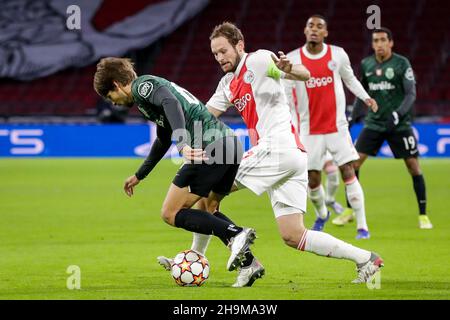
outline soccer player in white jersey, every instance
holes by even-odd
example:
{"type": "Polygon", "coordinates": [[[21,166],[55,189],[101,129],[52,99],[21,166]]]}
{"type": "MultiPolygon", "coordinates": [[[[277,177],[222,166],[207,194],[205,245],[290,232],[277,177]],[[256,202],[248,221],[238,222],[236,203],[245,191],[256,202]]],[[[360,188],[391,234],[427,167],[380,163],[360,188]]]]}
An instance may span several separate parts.
{"type": "MultiPolygon", "coordinates": [[[[299,64],[293,66],[283,53],[279,51],[279,58],[269,51],[261,50],[247,54],[244,49],[244,38],[240,30],[233,23],[225,22],[215,27],[210,37],[211,43],[211,50],[216,60],[226,74],[221,80],[214,94],[207,103],[207,107],[215,116],[219,116],[228,108],[233,106],[237,108],[248,128],[253,147],[243,157],[235,182],[237,188],[248,188],[258,195],[268,192],[281,236],[286,245],[298,250],[311,252],[321,256],[346,259],[356,262],[359,276],[352,282],[357,283],[365,282],[383,266],[383,260],[375,253],[355,247],[326,233],[306,229],[303,222],[303,215],[306,211],[307,187],[307,156],[292,125],[289,107],[280,79],[305,80],[309,78],[309,71],[299,64]]],[[[234,286],[239,287],[254,281],[253,273],[261,268],[255,260],[249,266],[240,268],[238,280],[234,286]]],[[[194,234],[194,248],[201,252],[205,252],[209,236],[194,234]]],[[[214,212],[211,207],[208,212],[214,212]]]]}
{"type": "MultiPolygon", "coordinates": [[[[340,184],[339,169],[330,153],[326,152],[324,162],[323,170],[326,174],[325,193],[325,202],[327,207],[334,211],[335,214],[339,216],[346,210],[336,199],[336,195],[338,188],[340,184]]],[[[291,113],[292,123],[297,132],[300,132],[300,114],[298,104],[298,100],[296,94],[295,88],[292,88],[292,94],[289,94],[290,101],[289,102],[291,113]]],[[[348,210],[353,211],[350,209],[346,209],[348,210]]]]}
{"type": "Polygon", "coordinates": [[[342,178],[346,186],[346,196],[355,212],[357,223],[357,239],[366,239],[370,237],[365,214],[364,193],[354,171],[352,163],[359,158],[351,138],[348,128],[345,111],[346,104],[342,82],[344,82],[347,88],[375,112],[378,107],[374,99],[369,96],[355,76],[351,67],[348,55],[342,48],[324,43],[324,39],[328,36],[327,23],[324,17],[319,15],[313,15],[308,19],[304,31],[306,38],[306,45],[290,52],[286,57],[293,63],[302,63],[311,73],[311,78],[305,82],[283,81],[289,101],[293,101],[292,92],[294,91],[297,99],[300,122],[300,137],[305,146],[308,153],[308,170],[309,186],[308,193],[316,211],[317,219],[312,230],[322,230],[330,215],[326,207],[325,195],[321,182],[321,171],[324,165],[326,152],[330,152],[340,169],[342,178]]]}

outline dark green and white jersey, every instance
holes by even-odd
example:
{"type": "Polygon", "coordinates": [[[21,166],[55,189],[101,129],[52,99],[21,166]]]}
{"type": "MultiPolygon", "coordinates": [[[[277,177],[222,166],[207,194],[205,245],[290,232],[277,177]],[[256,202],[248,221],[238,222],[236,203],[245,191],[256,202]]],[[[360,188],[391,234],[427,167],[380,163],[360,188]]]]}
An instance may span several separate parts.
{"type": "MultiPolygon", "coordinates": [[[[380,131],[386,131],[386,121],[400,106],[405,98],[405,94],[404,81],[410,81],[415,84],[414,72],[408,59],[400,55],[393,53],[392,57],[388,60],[380,63],[376,60],[375,55],[370,56],[362,60],[361,65],[361,82],[371,97],[375,99],[380,109],[375,113],[369,110],[365,120],[365,126],[373,130],[380,131]]],[[[395,130],[400,131],[410,128],[411,125],[412,113],[410,108],[406,113],[400,117],[400,121],[395,130]]]]}
{"type": "Polygon", "coordinates": [[[162,87],[167,88],[178,100],[182,108],[185,119],[185,127],[190,136],[190,146],[193,148],[202,148],[221,137],[234,135],[233,131],[226,125],[209,112],[203,103],[201,103],[198,99],[185,89],[163,78],[151,75],[144,75],[139,77],[132,82],[132,92],[133,98],[139,110],[145,118],[155,123],[159,126],[171,130],[170,125],[162,106],[154,103],[154,94],[162,87]]]}

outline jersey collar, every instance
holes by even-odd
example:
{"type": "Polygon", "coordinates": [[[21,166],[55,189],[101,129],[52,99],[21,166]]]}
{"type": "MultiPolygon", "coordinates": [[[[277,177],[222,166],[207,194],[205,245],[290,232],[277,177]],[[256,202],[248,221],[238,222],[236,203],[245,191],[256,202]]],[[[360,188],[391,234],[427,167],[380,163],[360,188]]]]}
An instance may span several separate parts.
{"type": "Polygon", "coordinates": [[[304,55],[308,58],[312,60],[315,60],[320,59],[326,55],[329,46],[325,43],[323,43],[323,50],[319,53],[317,54],[313,54],[309,53],[305,44],[301,49],[304,55]]]}
{"type": "Polygon", "coordinates": [[[381,62],[380,62],[376,59],[376,55],[374,54],[373,56],[375,61],[378,65],[382,65],[388,62],[394,58],[394,52],[392,52],[391,57],[390,55],[389,59],[385,60],[381,62]]]}
{"type": "Polygon", "coordinates": [[[235,76],[239,76],[241,70],[243,66],[248,55],[248,53],[245,53],[242,57],[234,73],[235,76]]]}

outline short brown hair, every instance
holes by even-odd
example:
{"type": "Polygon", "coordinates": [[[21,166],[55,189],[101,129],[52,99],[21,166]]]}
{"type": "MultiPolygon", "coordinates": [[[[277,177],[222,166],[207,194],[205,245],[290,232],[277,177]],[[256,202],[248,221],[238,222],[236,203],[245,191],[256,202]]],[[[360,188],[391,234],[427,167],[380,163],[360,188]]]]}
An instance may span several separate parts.
{"type": "Polygon", "coordinates": [[[228,40],[231,45],[236,46],[240,40],[244,41],[244,37],[240,29],[234,24],[230,22],[223,22],[222,24],[215,26],[215,27],[211,34],[209,39],[212,40],[215,38],[220,37],[220,36],[224,37],[228,40]]]}
{"type": "Polygon", "coordinates": [[[101,59],[97,65],[97,69],[94,78],[94,89],[100,96],[105,97],[107,96],[108,92],[114,90],[114,80],[122,85],[127,85],[135,79],[137,78],[136,72],[134,70],[133,63],[131,59],[123,58],[109,57],[101,59]]]}

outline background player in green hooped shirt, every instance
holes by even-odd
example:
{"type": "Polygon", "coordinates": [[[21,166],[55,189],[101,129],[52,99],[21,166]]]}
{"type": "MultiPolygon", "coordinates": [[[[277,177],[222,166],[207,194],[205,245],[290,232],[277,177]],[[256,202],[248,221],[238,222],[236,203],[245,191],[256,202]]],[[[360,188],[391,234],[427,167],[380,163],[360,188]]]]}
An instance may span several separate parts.
{"type": "Polygon", "coordinates": [[[206,199],[208,207],[216,206],[231,190],[242,156],[242,147],[231,129],[211,114],[202,103],[186,90],[162,78],[149,75],[137,77],[130,60],[122,58],[104,58],[98,64],[94,79],[94,88],[99,95],[115,104],[131,107],[136,104],[143,115],[149,120],[157,124],[157,137],[147,158],[135,174],[125,180],[124,190],[128,196],[132,197],[134,187],[149,174],[171,146],[173,138],[176,142],[177,148],[186,160],[175,176],[164,201],[160,215],[167,224],[193,232],[209,235],[213,234],[220,238],[226,245],[230,244],[231,254],[227,265],[239,264],[243,254],[251,262],[254,258],[248,248],[256,237],[254,229],[237,226],[227,217],[218,211],[211,213],[191,208],[201,199],[206,199]]]}
{"type": "MultiPolygon", "coordinates": [[[[431,229],[432,225],[426,213],[426,191],[424,178],[421,171],[418,159],[419,154],[417,141],[411,127],[412,109],[416,96],[415,80],[413,70],[407,58],[392,52],[394,43],[391,31],[386,28],[372,30],[372,47],[375,54],[362,60],[361,65],[361,82],[371,96],[377,101],[379,108],[377,114],[369,110],[365,120],[365,125],[356,142],[356,148],[361,158],[353,164],[358,175],[360,168],[369,155],[375,156],[386,139],[395,157],[404,159],[407,168],[412,177],[419,208],[419,227],[423,229],[431,229]]],[[[350,121],[356,120],[361,109],[362,102],[357,99],[350,121]]]]}

